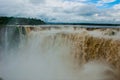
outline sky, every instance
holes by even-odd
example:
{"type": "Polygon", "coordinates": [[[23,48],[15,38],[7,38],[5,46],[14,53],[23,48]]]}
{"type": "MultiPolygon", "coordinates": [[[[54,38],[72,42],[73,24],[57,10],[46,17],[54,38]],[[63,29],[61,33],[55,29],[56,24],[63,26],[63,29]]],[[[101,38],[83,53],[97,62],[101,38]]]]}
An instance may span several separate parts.
{"type": "Polygon", "coordinates": [[[59,22],[76,23],[81,23],[85,22],[94,23],[120,23],[120,0],[0,0],[0,16],[8,16],[23,17],[36,18],[41,19],[46,22],[59,22]]]}

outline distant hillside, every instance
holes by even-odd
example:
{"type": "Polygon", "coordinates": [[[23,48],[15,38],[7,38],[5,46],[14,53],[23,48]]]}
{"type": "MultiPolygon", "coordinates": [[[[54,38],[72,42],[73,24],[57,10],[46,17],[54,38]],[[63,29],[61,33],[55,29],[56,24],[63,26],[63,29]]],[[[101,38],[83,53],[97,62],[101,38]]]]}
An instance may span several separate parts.
{"type": "Polygon", "coordinates": [[[45,24],[45,22],[39,19],[29,18],[25,18],[11,17],[0,17],[0,25],[36,25],[45,24]]]}
{"type": "Polygon", "coordinates": [[[48,25],[87,25],[100,26],[120,26],[120,24],[108,23],[45,23],[48,25]]]}

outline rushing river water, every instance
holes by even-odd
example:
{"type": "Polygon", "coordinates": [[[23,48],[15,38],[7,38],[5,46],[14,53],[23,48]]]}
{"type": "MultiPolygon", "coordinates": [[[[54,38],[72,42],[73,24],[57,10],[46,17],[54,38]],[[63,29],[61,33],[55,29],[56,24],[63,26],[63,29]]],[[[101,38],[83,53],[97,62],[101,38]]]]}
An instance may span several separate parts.
{"type": "Polygon", "coordinates": [[[1,30],[1,38],[0,43],[1,41],[0,50],[0,78],[4,80],[119,80],[120,60],[120,32],[119,28],[113,29],[90,29],[75,27],[44,27],[32,27],[26,26],[22,28],[5,28],[1,30]],[[16,29],[18,29],[17,33],[16,29]]]}

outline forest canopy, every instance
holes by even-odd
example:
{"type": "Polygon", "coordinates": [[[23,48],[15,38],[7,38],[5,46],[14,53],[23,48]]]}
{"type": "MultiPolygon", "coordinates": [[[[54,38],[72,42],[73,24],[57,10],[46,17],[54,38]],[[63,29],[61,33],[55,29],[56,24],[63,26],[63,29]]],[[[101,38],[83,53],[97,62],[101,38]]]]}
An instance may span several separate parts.
{"type": "Polygon", "coordinates": [[[26,18],[12,17],[0,17],[0,25],[38,25],[45,24],[45,22],[40,19],[30,18],[26,18]]]}

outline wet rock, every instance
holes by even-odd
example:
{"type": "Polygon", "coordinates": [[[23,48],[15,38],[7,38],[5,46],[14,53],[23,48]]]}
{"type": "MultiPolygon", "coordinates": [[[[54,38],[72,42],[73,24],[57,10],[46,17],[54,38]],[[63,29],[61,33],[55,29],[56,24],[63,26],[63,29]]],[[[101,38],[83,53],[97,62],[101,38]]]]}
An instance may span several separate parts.
{"type": "Polygon", "coordinates": [[[111,29],[107,29],[104,33],[104,35],[108,35],[111,36],[115,35],[117,31],[111,29]]]}

